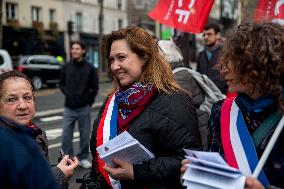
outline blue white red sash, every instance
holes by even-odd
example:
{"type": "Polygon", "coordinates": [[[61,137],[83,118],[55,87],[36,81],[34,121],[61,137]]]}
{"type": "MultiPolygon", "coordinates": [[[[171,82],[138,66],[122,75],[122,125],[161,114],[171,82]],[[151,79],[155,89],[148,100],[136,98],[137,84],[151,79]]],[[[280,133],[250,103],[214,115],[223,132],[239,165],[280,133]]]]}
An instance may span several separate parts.
{"type": "MultiPolygon", "coordinates": [[[[221,115],[221,133],[222,143],[226,160],[229,165],[233,167],[238,168],[244,175],[251,176],[258,162],[257,153],[252,140],[241,112],[238,107],[234,100],[236,98],[226,98],[222,106],[221,115]]],[[[264,186],[269,185],[269,183],[263,171],[262,171],[258,178],[259,180],[264,186]]]]}
{"type": "MultiPolygon", "coordinates": [[[[111,96],[110,96],[107,102],[97,130],[97,136],[96,140],[97,142],[97,146],[99,146],[105,143],[110,140],[116,136],[117,136],[117,125],[118,107],[117,102],[115,97],[115,93],[111,96]]],[[[97,155],[99,167],[100,172],[104,177],[112,188],[117,189],[121,188],[119,181],[117,181],[113,179],[107,174],[103,168],[105,164],[99,157],[97,152],[97,155]]]]}

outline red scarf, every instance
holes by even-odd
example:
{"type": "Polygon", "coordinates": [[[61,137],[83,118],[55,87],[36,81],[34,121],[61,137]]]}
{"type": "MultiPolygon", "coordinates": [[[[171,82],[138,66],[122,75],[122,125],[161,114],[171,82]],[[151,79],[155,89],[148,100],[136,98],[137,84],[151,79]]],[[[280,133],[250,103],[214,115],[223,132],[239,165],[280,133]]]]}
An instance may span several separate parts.
{"type": "Polygon", "coordinates": [[[116,95],[118,102],[118,131],[121,132],[126,131],[129,127],[129,123],[144,110],[146,106],[150,103],[154,96],[157,90],[153,85],[151,85],[143,83],[136,83],[126,89],[120,89],[116,94],[116,95]]]}

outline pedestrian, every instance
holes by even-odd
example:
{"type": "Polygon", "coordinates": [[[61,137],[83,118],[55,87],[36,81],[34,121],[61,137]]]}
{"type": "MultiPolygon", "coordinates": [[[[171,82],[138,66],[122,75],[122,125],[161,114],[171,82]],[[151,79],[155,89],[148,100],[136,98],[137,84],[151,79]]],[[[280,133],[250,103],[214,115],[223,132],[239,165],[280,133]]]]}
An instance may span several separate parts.
{"type": "MultiPolygon", "coordinates": [[[[38,158],[36,158],[37,151],[41,150],[42,154],[48,159],[48,151],[47,140],[45,132],[32,123],[32,120],[35,114],[34,90],[31,82],[27,76],[17,71],[11,71],[0,74],[0,113],[2,126],[9,129],[2,132],[15,137],[12,137],[16,140],[7,146],[9,147],[2,146],[1,148],[7,148],[5,157],[14,159],[15,170],[20,169],[21,163],[26,166],[31,165],[30,169],[37,164],[38,158]],[[18,156],[9,156],[8,150],[15,154],[22,150],[28,154],[23,154],[24,157],[18,156]],[[40,148],[34,149],[32,142],[37,143],[40,148]],[[22,139],[28,139],[27,144],[23,143],[22,139]],[[35,158],[35,162],[27,162],[35,158]],[[22,149],[22,146],[26,146],[26,149],[22,149]],[[16,160],[17,158],[22,160],[19,162],[16,160]],[[15,146],[20,143],[22,143],[22,145],[15,146]],[[22,137],[17,135],[23,135],[22,137]]],[[[54,176],[60,188],[68,188],[68,178],[73,175],[74,170],[78,165],[78,160],[75,158],[70,160],[68,156],[65,156],[57,166],[52,166],[51,169],[54,176]]],[[[20,176],[19,175],[25,176],[25,172],[14,175],[20,176]]],[[[44,171],[44,165],[40,165],[44,171]]],[[[20,188],[22,188],[21,183],[19,183],[20,188]]],[[[42,173],[48,177],[48,174],[42,173]]],[[[33,175],[28,175],[32,178],[33,178],[33,175]]],[[[6,138],[4,142],[8,142],[6,138]]]]}
{"type": "MultiPolygon", "coordinates": [[[[191,73],[190,73],[185,69],[178,72],[174,73],[174,77],[175,77],[177,83],[187,91],[192,100],[197,112],[199,129],[201,136],[203,149],[206,149],[207,145],[207,137],[208,133],[207,130],[208,124],[209,114],[204,110],[199,109],[200,105],[205,101],[205,96],[204,92],[194,78],[191,73]]],[[[167,61],[171,66],[172,70],[174,70],[177,68],[186,68],[186,67],[183,63],[183,57],[179,48],[180,47],[177,47],[173,41],[169,40],[161,40],[157,42],[162,54],[167,61]]]]}
{"type": "Polygon", "coordinates": [[[128,27],[111,33],[106,36],[103,43],[106,57],[108,64],[114,79],[114,87],[112,92],[105,102],[101,109],[95,122],[91,139],[91,150],[93,157],[93,180],[95,180],[103,174],[104,181],[116,188],[115,183],[126,189],[131,188],[141,189],[146,187],[149,188],[182,188],[179,179],[180,160],[184,155],[183,148],[188,148],[201,149],[200,137],[197,124],[197,117],[195,109],[190,99],[186,93],[175,81],[170,66],[160,54],[155,40],[144,29],[137,27],[128,27]],[[155,158],[140,164],[131,164],[119,159],[113,159],[116,167],[112,168],[104,164],[101,159],[97,156],[96,147],[107,140],[101,141],[105,133],[100,132],[110,124],[111,128],[119,134],[125,130],[155,155],[155,158]],[[109,123],[105,118],[105,111],[113,107],[108,103],[111,99],[115,99],[114,104],[118,106],[118,110],[113,112],[117,121],[109,123]],[[112,178],[111,182],[108,176],[112,178]]]}
{"type": "Polygon", "coordinates": [[[86,51],[85,46],[81,41],[76,41],[71,43],[71,54],[72,60],[68,63],[63,66],[61,75],[60,88],[62,92],[65,96],[65,100],[63,118],[64,116],[63,123],[62,148],[65,153],[71,156],[74,156],[73,147],[73,134],[76,121],[79,127],[80,137],[80,147],[79,151],[76,156],[79,158],[79,165],[85,168],[90,168],[92,164],[88,161],[90,136],[91,122],[91,107],[94,102],[96,96],[98,91],[98,76],[94,66],[87,62],[84,58],[86,51]]]}
{"type": "Polygon", "coordinates": [[[197,71],[208,76],[216,85],[221,91],[224,94],[228,93],[227,92],[227,85],[225,81],[221,78],[220,73],[220,69],[218,68],[219,58],[221,54],[222,49],[221,36],[221,31],[220,27],[217,23],[211,22],[205,26],[203,35],[204,37],[205,49],[199,53],[197,60],[197,71]]]}
{"type": "MultiPolygon", "coordinates": [[[[239,25],[228,34],[224,46],[223,53],[221,59],[221,72],[228,85],[229,92],[238,93],[237,97],[229,98],[214,104],[209,122],[209,150],[215,152],[219,152],[225,159],[229,165],[240,169],[244,175],[248,176],[252,174],[268,143],[284,111],[284,79],[284,50],[284,30],[279,24],[264,22],[258,23],[247,23],[239,25]]],[[[245,184],[246,189],[280,188],[284,188],[284,152],[283,148],[284,142],[284,131],[282,130],[265,164],[259,177],[256,179],[252,177],[247,177],[245,184]]],[[[181,171],[186,169],[184,165],[181,171]]],[[[184,159],[183,165],[187,163],[184,159]]]]}

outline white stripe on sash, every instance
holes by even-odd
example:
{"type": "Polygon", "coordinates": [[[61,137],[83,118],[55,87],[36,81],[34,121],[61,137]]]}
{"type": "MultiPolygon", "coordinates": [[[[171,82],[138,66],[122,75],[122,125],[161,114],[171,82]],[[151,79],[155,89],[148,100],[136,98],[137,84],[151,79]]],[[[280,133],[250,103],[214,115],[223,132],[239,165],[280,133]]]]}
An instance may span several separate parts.
{"type": "MultiPolygon", "coordinates": [[[[115,94],[114,94],[109,104],[104,122],[103,131],[103,143],[105,143],[109,141],[110,139],[111,125],[111,119],[113,111],[114,104],[115,100],[115,94]]],[[[109,179],[113,189],[121,189],[121,185],[119,181],[112,178],[108,175],[109,179]]]]}
{"type": "Polygon", "coordinates": [[[108,107],[106,115],[104,122],[103,133],[103,143],[107,143],[105,142],[109,141],[110,135],[110,124],[113,108],[114,107],[115,95],[113,95],[108,107]]]}
{"type": "Polygon", "coordinates": [[[250,167],[241,141],[237,128],[237,120],[239,112],[239,109],[234,100],[231,110],[230,115],[231,120],[230,121],[230,135],[232,147],[234,152],[239,169],[244,175],[251,176],[252,174],[252,170],[251,172],[250,167]]]}

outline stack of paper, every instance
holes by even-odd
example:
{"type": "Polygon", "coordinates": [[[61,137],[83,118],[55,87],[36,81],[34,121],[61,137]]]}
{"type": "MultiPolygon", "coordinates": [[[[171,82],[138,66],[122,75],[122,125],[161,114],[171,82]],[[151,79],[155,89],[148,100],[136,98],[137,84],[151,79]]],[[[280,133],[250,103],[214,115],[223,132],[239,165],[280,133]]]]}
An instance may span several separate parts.
{"type": "Polygon", "coordinates": [[[96,149],[99,154],[100,158],[109,166],[111,167],[115,167],[115,166],[112,161],[115,158],[120,159],[133,164],[137,164],[141,163],[141,162],[149,159],[154,158],[154,155],[147,149],[135,139],[126,131],[124,131],[124,132],[112,139],[98,147],[96,149]]]}
{"type": "Polygon", "coordinates": [[[222,158],[219,153],[213,152],[206,152],[189,150],[185,150],[187,155],[186,158],[190,160],[190,162],[186,171],[183,176],[183,185],[188,189],[229,189],[227,188],[234,189],[243,189],[244,187],[245,178],[239,170],[228,166],[226,162],[222,158]]]}

